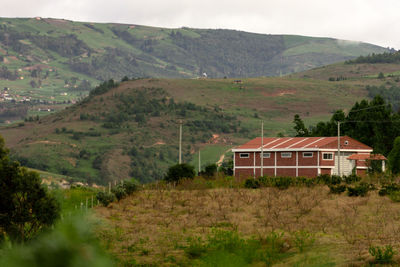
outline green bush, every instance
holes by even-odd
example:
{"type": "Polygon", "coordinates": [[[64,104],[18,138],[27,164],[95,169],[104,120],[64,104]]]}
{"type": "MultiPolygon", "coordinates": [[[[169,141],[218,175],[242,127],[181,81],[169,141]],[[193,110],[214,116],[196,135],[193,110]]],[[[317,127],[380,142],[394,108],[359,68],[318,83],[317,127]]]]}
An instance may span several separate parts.
{"type": "Polygon", "coordinates": [[[276,177],[274,180],[274,186],[282,190],[290,188],[288,187],[294,184],[294,179],[296,178],[290,177],[276,177]]]}
{"type": "Polygon", "coordinates": [[[39,266],[43,267],[62,266],[85,266],[102,267],[115,266],[110,258],[102,248],[96,237],[91,230],[92,226],[86,218],[76,217],[71,218],[67,217],[55,226],[54,230],[46,232],[30,242],[23,245],[15,245],[3,246],[0,250],[0,266],[15,267],[30,267],[39,266]]]}
{"type": "Polygon", "coordinates": [[[343,179],[346,184],[351,184],[357,182],[359,182],[361,179],[362,178],[354,174],[351,174],[347,176],[343,176],[343,179]]]}
{"type": "Polygon", "coordinates": [[[253,178],[249,178],[245,180],[244,187],[250,189],[255,189],[260,188],[260,184],[259,181],[253,178]]]}
{"type": "Polygon", "coordinates": [[[201,175],[203,175],[209,178],[213,177],[216,174],[217,170],[217,166],[214,162],[213,164],[208,164],[205,168],[204,172],[201,172],[201,175]]]}
{"type": "Polygon", "coordinates": [[[104,206],[106,207],[115,200],[115,195],[111,193],[105,192],[98,192],[96,196],[97,200],[104,206]]]}
{"type": "Polygon", "coordinates": [[[133,193],[138,190],[138,186],[136,181],[133,179],[131,180],[127,180],[123,182],[123,186],[127,195],[131,195],[133,193]]]}
{"type": "Polygon", "coordinates": [[[346,191],[346,187],[347,189],[346,185],[342,185],[338,184],[340,185],[328,185],[331,194],[339,194],[344,193],[342,192],[346,191]]]}
{"type": "Polygon", "coordinates": [[[400,185],[399,185],[395,183],[390,183],[392,184],[388,184],[381,186],[383,187],[379,190],[378,194],[381,196],[389,195],[394,192],[400,191],[400,185]]]}
{"type": "Polygon", "coordinates": [[[126,190],[125,189],[123,185],[119,184],[117,185],[111,189],[111,191],[115,196],[117,199],[119,201],[127,196],[126,190]]]}
{"type": "Polygon", "coordinates": [[[177,164],[170,167],[169,168],[167,174],[164,178],[167,182],[179,182],[181,179],[186,178],[193,179],[195,175],[195,171],[193,166],[185,163],[181,164],[177,164]]]}
{"type": "Polygon", "coordinates": [[[348,196],[358,196],[365,197],[368,192],[369,191],[373,189],[373,186],[369,184],[365,183],[360,183],[360,184],[353,187],[348,186],[347,188],[348,192],[348,196]]]}
{"type": "Polygon", "coordinates": [[[369,248],[369,252],[374,258],[374,263],[383,264],[387,264],[392,262],[393,261],[393,257],[395,253],[392,246],[391,245],[387,245],[384,247],[376,246],[372,246],[369,248]]]}

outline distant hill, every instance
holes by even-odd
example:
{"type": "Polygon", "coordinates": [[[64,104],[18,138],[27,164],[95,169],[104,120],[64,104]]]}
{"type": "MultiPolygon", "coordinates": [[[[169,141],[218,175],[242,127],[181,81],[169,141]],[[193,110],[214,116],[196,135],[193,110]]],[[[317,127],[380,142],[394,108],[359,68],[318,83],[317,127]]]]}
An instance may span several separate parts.
{"type": "Polygon", "coordinates": [[[265,136],[275,136],[280,133],[287,136],[293,135],[293,116],[298,113],[308,125],[314,125],[319,121],[328,119],[336,109],[349,109],[357,101],[373,96],[376,89],[389,88],[383,92],[393,93],[392,88],[400,87],[400,64],[348,64],[340,63],[282,77],[270,77],[235,79],[157,79],[153,78],[128,80],[119,83],[107,82],[92,90],[89,97],[62,111],[0,129],[0,134],[6,139],[6,145],[10,147],[12,156],[26,166],[64,175],[91,182],[101,183],[133,176],[144,182],[162,178],[167,167],[177,162],[178,150],[179,122],[183,121],[183,161],[197,164],[198,150],[202,153],[202,165],[218,161],[222,155],[232,147],[259,135],[261,120],[265,121],[265,136]],[[384,78],[377,77],[380,72],[384,72],[384,78]]]}
{"type": "Polygon", "coordinates": [[[99,82],[112,78],[118,80],[125,76],[136,77],[191,78],[202,76],[205,72],[209,78],[275,76],[301,71],[374,53],[381,53],[389,50],[378,46],[365,43],[352,42],[328,38],[316,38],[303,36],[258,34],[231,30],[214,30],[185,28],[171,29],[126,24],[77,22],[60,19],[32,18],[0,18],[0,88],[9,87],[15,98],[28,97],[45,101],[60,102],[78,99],[87,94],[89,88],[99,82]]]}

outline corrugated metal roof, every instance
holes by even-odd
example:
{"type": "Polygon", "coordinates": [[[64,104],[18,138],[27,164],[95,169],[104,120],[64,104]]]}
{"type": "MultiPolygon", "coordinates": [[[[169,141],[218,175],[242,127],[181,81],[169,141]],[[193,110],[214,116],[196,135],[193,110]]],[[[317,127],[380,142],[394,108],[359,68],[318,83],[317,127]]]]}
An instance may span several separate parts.
{"type": "MultiPolygon", "coordinates": [[[[308,148],[313,149],[317,148],[324,149],[337,149],[337,137],[265,137],[263,140],[263,149],[267,150],[270,149],[303,149],[303,150],[308,148]]],[[[344,135],[341,139],[341,149],[359,149],[372,150],[372,148],[354,139],[344,135]]],[[[261,149],[261,137],[258,137],[236,148],[238,149],[261,149]]]]}

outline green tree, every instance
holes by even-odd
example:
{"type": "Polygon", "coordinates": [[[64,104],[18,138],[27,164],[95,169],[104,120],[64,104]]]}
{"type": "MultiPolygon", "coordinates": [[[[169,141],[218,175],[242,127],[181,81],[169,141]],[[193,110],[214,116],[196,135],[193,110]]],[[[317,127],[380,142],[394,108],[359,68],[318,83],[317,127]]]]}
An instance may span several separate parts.
{"type": "Polygon", "coordinates": [[[183,178],[190,178],[190,179],[194,178],[195,174],[194,166],[190,165],[186,163],[181,163],[183,164],[177,164],[170,167],[169,168],[167,174],[164,179],[168,182],[178,182],[183,178]]]}
{"type": "Polygon", "coordinates": [[[294,119],[293,123],[295,124],[294,128],[296,132],[296,137],[300,137],[309,136],[309,132],[306,128],[303,122],[298,114],[297,113],[294,117],[294,119]]]}
{"type": "Polygon", "coordinates": [[[399,174],[400,172],[400,135],[398,138],[397,136],[394,142],[393,148],[388,156],[388,162],[389,168],[393,174],[399,174]]]}
{"type": "Polygon", "coordinates": [[[60,213],[60,208],[59,204],[54,197],[50,195],[45,188],[41,185],[41,181],[38,173],[26,169],[20,166],[19,162],[11,162],[8,156],[8,150],[4,146],[4,139],[0,137],[0,232],[2,231],[9,235],[12,240],[22,242],[32,238],[41,230],[54,224],[60,213]]]}
{"type": "Polygon", "coordinates": [[[203,175],[210,178],[211,177],[213,177],[217,171],[218,167],[217,166],[215,163],[211,163],[211,164],[206,165],[205,170],[206,171],[202,172],[203,175]]]}

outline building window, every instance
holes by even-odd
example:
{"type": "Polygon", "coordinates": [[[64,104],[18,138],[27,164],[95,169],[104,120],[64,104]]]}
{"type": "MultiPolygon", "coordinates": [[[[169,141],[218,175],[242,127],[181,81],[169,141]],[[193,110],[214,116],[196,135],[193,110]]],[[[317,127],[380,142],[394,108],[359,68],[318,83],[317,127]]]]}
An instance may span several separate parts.
{"type": "Polygon", "coordinates": [[[312,158],[313,156],[313,152],[303,152],[303,158],[312,158]]]}
{"type": "Polygon", "coordinates": [[[272,153],[267,152],[263,152],[263,158],[270,158],[271,154],[272,153]]]}
{"type": "Polygon", "coordinates": [[[323,153],[323,154],[322,157],[323,155],[323,160],[333,160],[333,153],[323,153]]]}
{"type": "Polygon", "coordinates": [[[350,143],[346,140],[344,143],[344,145],[348,145],[350,143]]]}
{"type": "Polygon", "coordinates": [[[240,153],[239,156],[241,158],[249,158],[249,153],[240,153]]]}
{"type": "Polygon", "coordinates": [[[282,152],[281,154],[281,158],[291,158],[292,157],[292,153],[290,152],[282,152]]]}

